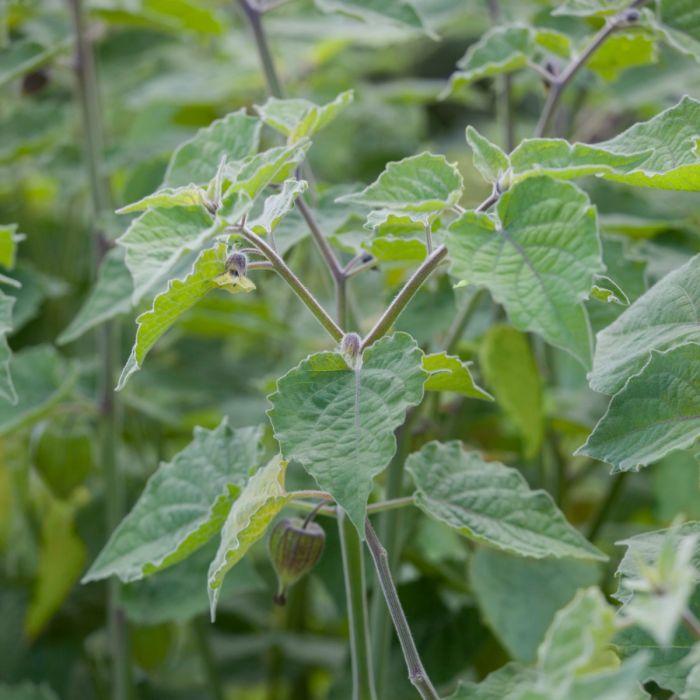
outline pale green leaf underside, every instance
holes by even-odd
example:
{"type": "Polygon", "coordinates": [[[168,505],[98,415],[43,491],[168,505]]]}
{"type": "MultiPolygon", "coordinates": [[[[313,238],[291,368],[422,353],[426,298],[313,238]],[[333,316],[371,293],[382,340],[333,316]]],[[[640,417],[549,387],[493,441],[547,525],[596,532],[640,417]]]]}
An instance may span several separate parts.
{"type": "Polygon", "coordinates": [[[226,573],[241,560],[250,547],[264,535],[268,526],[291,497],[284,489],[284,478],[287,462],[276,456],[264,467],[258,470],[250,479],[231,509],[221,531],[221,541],[217,552],[209,567],[208,580],[211,619],[214,621],[219,594],[226,573]]]}
{"type": "Polygon", "coordinates": [[[301,180],[293,179],[284,181],[279,192],[266,198],[263,206],[263,210],[260,215],[248,223],[249,228],[256,233],[261,234],[268,234],[274,230],[282,219],[293,207],[297,197],[303,194],[307,190],[308,182],[301,180]]]}
{"type": "Polygon", "coordinates": [[[476,384],[469,368],[470,363],[463,362],[459,357],[450,355],[444,352],[423,356],[422,367],[430,374],[425,383],[425,390],[434,391],[449,391],[458,393],[468,397],[490,401],[494,400],[492,396],[476,384]]]}
{"type": "Polygon", "coordinates": [[[700,102],[686,96],[681,102],[647,121],[636,124],[609,141],[593,144],[569,143],[561,139],[528,139],[521,142],[510,156],[512,169],[511,178],[513,182],[537,175],[548,174],[561,179],[593,175],[635,186],[685,191],[700,191],[700,153],[698,149],[700,114],[700,102]]]}
{"type": "Polygon", "coordinates": [[[124,250],[117,247],[108,252],[100,265],[94,287],[76,315],[65,330],[60,334],[57,340],[58,344],[66,344],[78,338],[86,332],[103,322],[128,311],[132,308],[133,281],[124,261],[124,250]]]}
{"type": "Polygon", "coordinates": [[[488,182],[495,183],[510,169],[510,162],[508,156],[497,146],[484,137],[472,126],[468,126],[466,130],[466,139],[468,144],[472,151],[472,156],[475,167],[488,182]]]}
{"type": "Polygon", "coordinates": [[[656,461],[672,450],[690,447],[700,435],[700,343],[686,343],[664,352],[653,351],[649,360],[639,374],[632,376],[618,393],[613,397],[606,413],[596,426],[586,443],[578,452],[612,464],[615,471],[636,470],[656,461]]]}
{"type": "Polygon", "coordinates": [[[134,288],[131,300],[136,304],[157,280],[169,272],[185,252],[196,250],[217,233],[218,229],[209,213],[202,207],[178,207],[165,209],[150,209],[133,221],[127,230],[117,241],[126,250],[125,263],[132,276],[134,288]]]}
{"type": "Polygon", "coordinates": [[[13,329],[12,312],[16,300],[13,296],[6,295],[0,291],[0,399],[4,399],[14,406],[18,400],[11,374],[11,351],[6,336],[13,329]]]}
{"type": "Polygon", "coordinates": [[[416,503],[428,515],[456,529],[466,537],[516,555],[536,558],[559,557],[606,560],[605,556],[568,523],[546,491],[532,491],[518,471],[497,462],[485,462],[477,452],[464,452],[461,442],[453,441],[445,444],[432,442],[424,446],[420,451],[409,456],[406,465],[416,484],[416,503]]]}
{"type": "Polygon", "coordinates": [[[121,391],[132,374],[141,368],[147,354],[159,339],[175,322],[179,317],[193,306],[210,291],[217,288],[225,289],[231,293],[252,291],[256,287],[247,278],[225,273],[225,264],[227,257],[227,246],[223,243],[219,243],[213,247],[202,252],[196,260],[190,273],[183,279],[172,279],[166,289],[155,298],[151,309],[138,316],[137,321],[138,327],[134,344],[130,357],[121,375],[116,389],[121,391]]]}
{"type": "Polygon", "coordinates": [[[548,177],[536,177],[520,182],[502,196],[498,205],[499,223],[487,214],[467,211],[449,227],[446,241],[450,253],[451,273],[460,283],[487,287],[496,301],[504,305],[510,319],[518,329],[538,332],[550,343],[568,351],[587,368],[591,362],[591,342],[589,322],[582,302],[589,294],[595,274],[603,270],[595,211],[584,193],[572,184],[556,181],[548,177]]]}
{"type": "Polygon", "coordinates": [[[615,394],[629,377],[638,372],[647,363],[651,350],[664,351],[689,341],[700,342],[700,254],[684,265],[665,276],[621,314],[615,321],[598,333],[592,371],[589,375],[590,386],[600,393],[615,394]]]}
{"type": "Polygon", "coordinates": [[[232,430],[225,419],[215,430],[195,428],[192,442],[167,463],[162,463],[150,479],[138,501],[117,528],[85,576],[83,582],[98,580],[115,575],[125,582],[136,580],[176,563],[204,544],[219,531],[226,519],[232,504],[247,481],[249,472],[260,461],[260,428],[247,428],[232,430]]]}
{"type": "Polygon", "coordinates": [[[172,155],[163,184],[172,188],[193,184],[206,186],[215,175],[222,158],[229,160],[239,160],[253,154],[258,148],[261,123],[257,118],[246,115],[245,110],[240,110],[215,121],[207,127],[199,130],[193,138],[179,146],[172,155]]]}
{"type": "Polygon", "coordinates": [[[304,99],[287,99],[281,100],[274,97],[269,98],[265,104],[255,108],[263,122],[288,137],[288,142],[293,143],[304,137],[310,137],[325,127],[339,115],[353,101],[354,93],[351,89],[340,94],[332,101],[321,106],[304,99]]]}
{"type": "Polygon", "coordinates": [[[606,16],[615,14],[630,4],[628,0],[566,0],[552,11],[552,15],[569,15],[586,17],[589,16],[606,16]]]}
{"type": "Polygon", "coordinates": [[[340,197],[337,201],[355,203],[370,207],[390,209],[400,211],[425,213],[438,212],[455,205],[459,201],[463,186],[463,180],[456,166],[448,162],[443,156],[424,152],[418,155],[389,163],[376,181],[361,192],[340,197]]]}
{"type": "Polygon", "coordinates": [[[190,184],[185,186],[174,188],[167,187],[157,191],[133,203],[118,209],[116,213],[120,214],[124,214],[142,211],[151,208],[158,208],[163,209],[172,207],[189,206],[202,206],[207,204],[206,192],[199,186],[190,184]]]}
{"type": "Polygon", "coordinates": [[[430,35],[433,33],[427,28],[411,0],[316,0],[317,6],[322,10],[328,12],[340,12],[365,21],[371,23],[382,21],[401,27],[424,31],[430,35]]]}
{"type": "Polygon", "coordinates": [[[532,459],[539,451],[544,435],[544,415],[542,382],[530,344],[526,336],[511,326],[498,324],[489,328],[480,346],[479,353],[480,364],[487,384],[492,391],[499,406],[515,425],[522,438],[525,456],[532,459]]]}
{"type": "Polygon", "coordinates": [[[658,0],[658,16],[652,21],[652,25],[665,40],[674,48],[700,62],[700,10],[695,0],[658,0]]]}
{"type": "Polygon", "coordinates": [[[364,352],[361,369],[350,369],[340,354],[335,352],[322,352],[310,356],[278,381],[277,390],[270,398],[273,407],[268,413],[283,455],[288,460],[298,460],[316,480],[320,487],[330,492],[339,505],[344,508],[360,532],[364,532],[364,518],[373,478],[385,468],[396,450],[394,431],[403,422],[407,408],[418,404],[423,397],[423,385],[427,375],[421,365],[422,353],[412,338],[404,333],[397,333],[378,341],[364,352]]]}

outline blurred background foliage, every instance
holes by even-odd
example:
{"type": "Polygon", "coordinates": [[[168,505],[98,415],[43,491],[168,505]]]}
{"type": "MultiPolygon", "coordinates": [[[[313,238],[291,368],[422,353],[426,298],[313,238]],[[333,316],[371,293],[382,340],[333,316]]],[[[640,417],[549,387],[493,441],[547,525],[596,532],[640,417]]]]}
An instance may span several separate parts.
{"type": "MultiPolygon", "coordinates": [[[[46,683],[45,698],[90,700],[109,697],[104,585],[79,586],[79,577],[105,541],[105,485],[97,448],[96,376],[100,360],[92,333],[55,345],[86,299],[93,281],[91,229],[70,15],[64,0],[2,0],[0,19],[0,224],[16,224],[23,236],[11,276],[23,286],[5,290],[16,298],[10,341],[19,405],[0,403],[0,683],[46,683]]],[[[471,547],[455,534],[410,512],[402,515],[403,557],[399,573],[400,593],[432,680],[446,689],[458,678],[479,678],[511,658],[529,662],[553,615],[581,586],[598,582],[609,592],[620,552],[615,540],[667,524],[679,512],[700,519],[697,462],[690,453],[676,452],[640,475],[611,479],[604,464],[572,456],[604,408],[603,399],[588,389],[583,370],[565,354],[537,343],[519,353],[524,337],[502,326],[500,311],[483,294],[457,348],[498,401],[493,405],[444,395],[421,415],[411,448],[434,438],[456,438],[522,470],[533,487],[547,487],[572,522],[581,526],[612,557],[608,567],[552,559],[548,571],[526,559],[471,547]]],[[[408,28],[323,12],[308,0],[291,0],[266,14],[265,23],[288,95],[323,103],[352,87],[355,103],[315,139],[310,155],[321,227],[347,259],[358,250],[364,220],[349,207],[331,205],[337,190],[373,180],[387,163],[428,148],[458,162],[465,178],[468,208],[489,193],[473,166],[463,135],[468,123],[503,147],[507,146],[498,106],[499,80],[486,79],[442,98],[456,61],[493,23],[493,6],[480,0],[417,0],[416,5],[439,41],[408,28]]],[[[139,698],[223,698],[262,700],[350,697],[345,605],[335,528],[327,528],[329,542],[318,570],[295,589],[284,611],[272,606],[273,576],[262,546],[235,571],[215,626],[208,626],[204,580],[211,548],[165,572],[123,589],[123,610],[128,619],[134,681],[139,698]]],[[[92,0],[87,3],[106,132],[106,167],[115,209],[157,189],[174,147],[217,117],[266,99],[256,52],[236,3],[223,0],[92,0]]],[[[273,381],[310,352],[326,346],[319,329],[280,281],[267,274],[252,296],[209,295],[179,322],[149,358],[149,366],[118,397],[123,429],[117,450],[129,505],[151,472],[189,442],[193,425],[216,426],[224,413],[234,426],[262,423],[273,381]]],[[[648,52],[600,55],[597,71],[583,70],[568,93],[556,131],[572,140],[603,140],[677,102],[683,93],[700,98],[700,70],[692,60],[661,46],[648,52]]],[[[607,267],[632,300],[664,274],[700,250],[698,196],[637,190],[594,179],[585,184],[601,215],[607,267]]],[[[398,321],[427,349],[440,349],[470,291],[454,290],[445,276],[435,276],[398,321]]],[[[351,284],[351,315],[366,329],[410,270],[412,262],[396,261],[365,273],[351,284]]],[[[298,241],[288,259],[325,303],[332,304],[332,286],[295,211],[283,222],[277,235],[284,247],[298,241]]],[[[525,21],[565,32],[576,42],[590,35],[602,20],[552,15],[548,0],[501,2],[501,21],[525,21]]],[[[522,70],[511,77],[515,142],[532,134],[546,90],[538,74],[522,70]]],[[[120,363],[128,357],[136,316],[127,290],[105,314],[119,313],[120,363]]],[[[393,700],[414,697],[396,646],[389,669],[393,700]]],[[[622,308],[592,300],[588,303],[595,328],[608,324],[622,308]]],[[[108,215],[99,223],[112,239],[125,230],[124,218],[108,215]]]]}

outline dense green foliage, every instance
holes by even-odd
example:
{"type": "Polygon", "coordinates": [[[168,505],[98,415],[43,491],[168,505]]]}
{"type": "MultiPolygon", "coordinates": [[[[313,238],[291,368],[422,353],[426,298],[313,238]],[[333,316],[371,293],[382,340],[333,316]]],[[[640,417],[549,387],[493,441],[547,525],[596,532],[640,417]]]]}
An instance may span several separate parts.
{"type": "Polygon", "coordinates": [[[700,11],[696,0],[259,0],[5,0],[0,12],[0,700],[186,699],[287,700],[658,700],[700,699],[700,202],[700,11]],[[273,605],[283,588],[288,603],[273,605]]]}

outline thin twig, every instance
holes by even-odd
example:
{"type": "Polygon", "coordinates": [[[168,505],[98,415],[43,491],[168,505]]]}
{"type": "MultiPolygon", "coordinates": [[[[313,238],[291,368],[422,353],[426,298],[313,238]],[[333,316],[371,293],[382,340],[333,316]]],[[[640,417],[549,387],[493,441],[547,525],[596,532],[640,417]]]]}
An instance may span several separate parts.
{"type": "Polygon", "coordinates": [[[569,64],[552,82],[543,110],[534,133],[534,137],[541,137],[545,135],[560,104],[562,93],[578,72],[612,33],[627,22],[628,12],[642,5],[646,0],[635,0],[629,6],[611,18],[607,19],[603,27],[599,30],[585,49],[574,59],[569,64]]]}
{"type": "Polygon", "coordinates": [[[281,256],[259,236],[245,227],[231,227],[231,232],[240,234],[250,243],[259,249],[273,266],[276,272],[283,278],[336,342],[340,342],[344,336],[344,332],[299,279],[286,264],[281,256]]]}
{"type": "Polygon", "coordinates": [[[440,700],[439,695],[432,684],[420,658],[396,589],[390,570],[387,553],[378,538],[368,518],[365,522],[365,532],[367,544],[374,563],[380,586],[397,634],[407,667],[409,679],[424,700],[440,700]]]}

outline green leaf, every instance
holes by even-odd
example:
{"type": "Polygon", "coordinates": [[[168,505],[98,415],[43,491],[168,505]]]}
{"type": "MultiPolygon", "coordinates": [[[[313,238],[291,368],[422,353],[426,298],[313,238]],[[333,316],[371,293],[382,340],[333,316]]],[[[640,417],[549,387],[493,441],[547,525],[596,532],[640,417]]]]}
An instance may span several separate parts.
{"type": "Polygon", "coordinates": [[[39,69],[60,54],[69,49],[72,43],[72,37],[51,43],[47,46],[33,41],[22,41],[14,42],[0,53],[0,87],[20,78],[27,74],[39,69]]]}
{"type": "Polygon", "coordinates": [[[419,262],[425,259],[427,255],[427,248],[424,240],[420,240],[413,237],[400,237],[388,235],[374,238],[370,241],[363,244],[363,248],[380,262],[419,262]]]}
{"type": "Polygon", "coordinates": [[[263,122],[288,137],[288,143],[293,143],[304,137],[310,137],[321,130],[337,117],[344,109],[352,103],[355,94],[351,89],[340,94],[332,101],[321,106],[304,99],[278,99],[274,97],[269,98],[264,105],[254,107],[263,122]]]}
{"type": "Polygon", "coordinates": [[[538,332],[550,343],[569,352],[586,367],[590,367],[591,349],[590,325],[582,302],[590,292],[595,274],[603,270],[595,209],[583,192],[573,185],[546,177],[537,177],[520,182],[502,196],[498,205],[498,221],[484,213],[468,211],[449,226],[446,241],[450,253],[451,273],[463,284],[486,286],[496,301],[503,304],[513,324],[519,329],[538,332]]]}
{"type": "Polygon", "coordinates": [[[479,351],[480,364],[486,381],[493,393],[498,404],[518,429],[523,441],[525,457],[532,458],[537,454],[541,446],[544,434],[543,388],[540,376],[532,350],[526,336],[510,326],[498,324],[490,327],[481,344],[479,351]]]}
{"type": "Polygon", "coordinates": [[[594,53],[586,64],[587,68],[591,70],[610,83],[616,81],[621,73],[631,68],[656,63],[658,59],[656,44],[654,37],[636,30],[635,32],[618,32],[609,37],[594,53]]]}
{"type": "Polygon", "coordinates": [[[470,363],[463,362],[459,357],[450,355],[443,352],[423,356],[422,364],[423,368],[430,374],[425,382],[424,389],[430,391],[449,391],[458,393],[468,397],[490,401],[494,400],[492,396],[476,384],[469,369],[470,363]]]}
{"type": "Polygon", "coordinates": [[[240,110],[214,122],[209,126],[199,130],[194,137],[177,148],[172,156],[165,176],[164,185],[171,187],[179,187],[191,184],[200,185],[207,185],[216,173],[222,158],[232,161],[246,158],[258,150],[261,123],[257,118],[246,115],[245,110],[240,110]]]}
{"type": "Polygon", "coordinates": [[[633,152],[629,154],[615,154],[594,145],[577,143],[571,144],[563,139],[536,138],[523,140],[514,150],[510,157],[512,168],[511,182],[517,182],[533,176],[548,175],[560,179],[569,179],[591,175],[603,175],[633,168],[643,163],[649,158],[651,151],[633,152]]]}
{"type": "MultiPolygon", "coordinates": [[[[684,691],[680,696],[680,700],[700,700],[700,663],[696,663],[692,668],[688,675],[684,691]]],[[[696,648],[696,659],[697,657],[697,646],[696,648]]]]}
{"type": "Polygon", "coordinates": [[[0,700],[59,700],[58,697],[48,685],[43,683],[40,685],[29,682],[25,682],[17,685],[0,685],[0,700]]]}
{"type": "Polygon", "coordinates": [[[532,559],[515,556],[488,548],[479,547],[470,562],[470,584],[480,608],[484,619],[513,659],[527,663],[534,662],[538,648],[556,612],[567,604],[579,589],[596,584],[600,578],[600,568],[593,563],[567,559],[532,559]]]}
{"type": "Polygon", "coordinates": [[[247,428],[232,430],[225,418],[215,430],[195,428],[192,442],[168,462],[163,462],[149,480],[141,496],[128,515],[124,518],[84,577],[83,583],[115,575],[125,582],[133,581],[175,564],[203,545],[220,530],[232,505],[247,481],[249,472],[260,461],[260,428],[247,428]]]}
{"type": "Polygon", "coordinates": [[[700,343],[686,343],[665,352],[652,351],[650,360],[640,373],[631,377],[620,391],[613,397],[607,410],[584,445],[576,452],[613,464],[613,471],[631,471],[654,462],[673,450],[691,446],[700,434],[700,343]]]}
{"type": "MultiPolygon", "coordinates": [[[[683,692],[690,667],[687,660],[697,640],[684,625],[677,629],[672,645],[662,645],[640,627],[627,628],[617,635],[615,642],[625,657],[643,650],[652,655],[647,671],[642,677],[642,681],[655,681],[660,687],[679,694],[683,692]]],[[[623,610],[634,598],[634,592],[629,589],[628,583],[639,579],[654,569],[669,538],[677,545],[686,537],[697,537],[700,533],[700,522],[687,522],[675,528],[644,533],[617,543],[628,547],[617,571],[620,582],[614,597],[623,603],[623,610]]],[[[700,615],[700,549],[696,541],[692,561],[696,574],[696,583],[689,607],[696,616],[700,615]]],[[[670,553],[676,548],[671,546],[670,553]]]]}
{"type": "Polygon", "coordinates": [[[466,127],[466,139],[468,144],[472,151],[474,165],[487,182],[497,183],[510,168],[510,162],[508,156],[497,146],[481,135],[471,126],[466,127]]]}
{"type": "Polygon", "coordinates": [[[11,373],[11,351],[6,336],[13,328],[13,324],[12,313],[15,302],[15,298],[0,292],[0,397],[11,404],[16,405],[18,400],[11,373]]]}
{"type": "Polygon", "coordinates": [[[321,352],[310,356],[278,381],[277,390],[270,398],[273,407],[268,413],[283,455],[288,461],[297,460],[315,478],[321,488],[329,491],[340,506],[345,509],[360,533],[364,533],[364,521],[368,497],[371,491],[373,478],[385,468],[397,449],[393,431],[403,423],[407,409],[421,402],[426,374],[421,365],[422,353],[413,339],[405,333],[396,333],[380,340],[364,351],[360,365],[354,369],[350,368],[339,352],[321,352]]]}
{"type": "Polygon", "coordinates": [[[0,435],[6,434],[34,421],[43,415],[72,390],[77,378],[77,370],[74,364],[61,357],[53,347],[46,345],[41,345],[22,350],[14,355],[11,364],[12,374],[18,398],[17,403],[13,406],[0,402],[0,435]]]}
{"type": "Polygon", "coordinates": [[[132,375],[141,368],[147,354],[164,333],[173,325],[182,314],[193,306],[211,290],[221,288],[233,293],[246,293],[255,289],[255,285],[246,277],[226,271],[227,247],[223,242],[214,247],[203,251],[196,260],[190,273],[182,280],[174,279],[169,282],[167,289],[154,298],[152,308],[137,317],[138,328],[132,352],[121,374],[116,390],[121,390],[132,375]]]}
{"type": "Polygon", "coordinates": [[[452,75],[448,93],[483,78],[516,71],[527,66],[529,60],[534,60],[542,51],[558,55],[569,56],[571,48],[569,38],[553,30],[536,28],[519,24],[514,24],[495,27],[484,34],[478,41],[471,45],[465,55],[457,64],[459,70],[452,75]]]}
{"type": "Polygon", "coordinates": [[[131,213],[145,210],[149,208],[162,209],[174,207],[196,207],[209,205],[210,210],[212,204],[208,202],[205,191],[199,186],[190,184],[185,186],[174,188],[167,187],[157,191],[133,203],[118,209],[116,213],[121,214],[131,213]]]}
{"type": "Polygon", "coordinates": [[[225,179],[230,182],[221,198],[221,206],[216,214],[228,224],[237,224],[244,214],[250,210],[255,199],[268,184],[281,182],[292,175],[293,171],[301,164],[310,145],[308,140],[304,139],[294,144],[272,148],[243,160],[227,164],[223,171],[225,179]]]}
{"type": "Polygon", "coordinates": [[[355,203],[370,207],[391,209],[403,212],[434,213],[451,207],[458,203],[462,193],[463,181],[456,165],[450,163],[442,156],[425,152],[399,161],[389,163],[376,181],[361,192],[340,197],[335,201],[355,203]]]}
{"type": "Polygon", "coordinates": [[[286,504],[291,496],[285,491],[284,478],[287,462],[277,455],[264,467],[258,470],[249,480],[237,501],[233,505],[221,531],[221,541],[217,552],[210,566],[208,576],[208,588],[212,623],[215,618],[216,608],[224,578],[227,572],[241,560],[252,545],[263,537],[268,526],[286,504]]]}
{"type": "Polygon", "coordinates": [[[616,14],[621,10],[629,6],[629,0],[564,0],[564,2],[558,5],[552,12],[553,15],[569,15],[585,17],[598,16],[608,16],[616,14]]]}
{"type": "Polygon", "coordinates": [[[382,21],[398,27],[424,31],[430,36],[434,36],[430,29],[425,25],[412,0],[315,0],[318,8],[326,12],[340,12],[373,24],[378,21],[382,21]]]}
{"type": "Polygon", "coordinates": [[[49,497],[41,522],[41,536],[38,566],[31,603],[27,610],[25,621],[25,631],[29,638],[33,639],[41,632],[64,602],[82,572],[86,557],[86,549],[75,528],[75,516],[76,504],[63,502],[49,497]]]}
{"type": "Polygon", "coordinates": [[[261,234],[270,234],[277,226],[281,220],[292,208],[298,196],[302,195],[308,189],[308,182],[301,180],[292,179],[290,180],[285,180],[279,193],[267,197],[264,203],[262,213],[256,218],[248,223],[249,228],[256,233],[261,234]]]}
{"type": "Polygon", "coordinates": [[[606,560],[605,556],[568,523],[546,491],[531,491],[522,475],[516,470],[497,462],[485,462],[477,452],[465,452],[460,442],[453,441],[445,444],[433,442],[427,444],[420,451],[409,456],[406,466],[415,480],[417,505],[430,516],[453,527],[465,536],[477,542],[491,545],[502,551],[533,558],[562,557],[606,560]]]}
{"type": "Polygon", "coordinates": [[[700,160],[698,126],[700,122],[700,101],[685,96],[677,105],[668,109],[646,122],[637,123],[615,138],[595,145],[616,155],[630,155],[644,151],[650,151],[649,157],[640,164],[623,173],[604,173],[602,177],[631,185],[683,191],[700,191],[700,160]]]}
{"type": "Polygon", "coordinates": [[[613,280],[608,277],[603,275],[596,276],[596,284],[593,285],[590,295],[592,299],[596,299],[605,303],[611,303],[623,306],[629,306],[629,300],[624,292],[613,280]]]}
{"type": "Polygon", "coordinates": [[[132,307],[133,281],[124,261],[124,252],[122,248],[116,247],[108,252],[99,267],[95,284],[79,311],[68,326],[58,337],[56,342],[60,345],[74,341],[89,330],[116,316],[130,311],[132,307]]]}
{"type": "Polygon", "coordinates": [[[17,233],[17,224],[9,224],[7,225],[0,225],[0,265],[9,270],[13,269],[15,264],[16,256],[17,243],[20,239],[17,233]]]}
{"type": "MultiPolygon", "coordinates": [[[[652,25],[663,38],[674,48],[700,62],[700,15],[694,0],[659,0],[657,4],[659,17],[652,20],[652,25]]],[[[654,15],[648,12],[647,17],[654,15]]]]}
{"type": "Polygon", "coordinates": [[[134,304],[138,302],[157,280],[169,272],[185,252],[196,250],[219,231],[219,227],[213,222],[210,214],[202,207],[179,207],[167,209],[150,209],[132,222],[127,231],[116,241],[126,250],[125,263],[132,276],[134,289],[131,297],[134,304]]]}
{"type": "Polygon", "coordinates": [[[511,697],[513,693],[534,679],[535,675],[533,670],[511,662],[490,674],[480,683],[462,682],[455,693],[446,700],[504,700],[511,697]]]}
{"type": "Polygon", "coordinates": [[[648,361],[651,350],[666,351],[688,341],[700,342],[700,255],[697,255],[684,265],[665,276],[621,314],[615,321],[598,333],[592,371],[588,376],[591,387],[596,391],[608,394],[616,394],[629,377],[639,372],[648,361]]]}
{"type": "MultiPolygon", "coordinates": [[[[121,590],[120,601],[130,621],[143,625],[154,625],[170,622],[184,623],[209,609],[207,590],[203,583],[206,579],[209,566],[218,548],[217,540],[213,539],[186,559],[167,569],[140,580],[124,585],[121,590]]],[[[222,598],[253,591],[264,590],[266,586],[249,559],[245,559],[237,565],[236,569],[227,576],[223,587],[222,598]]]]}

